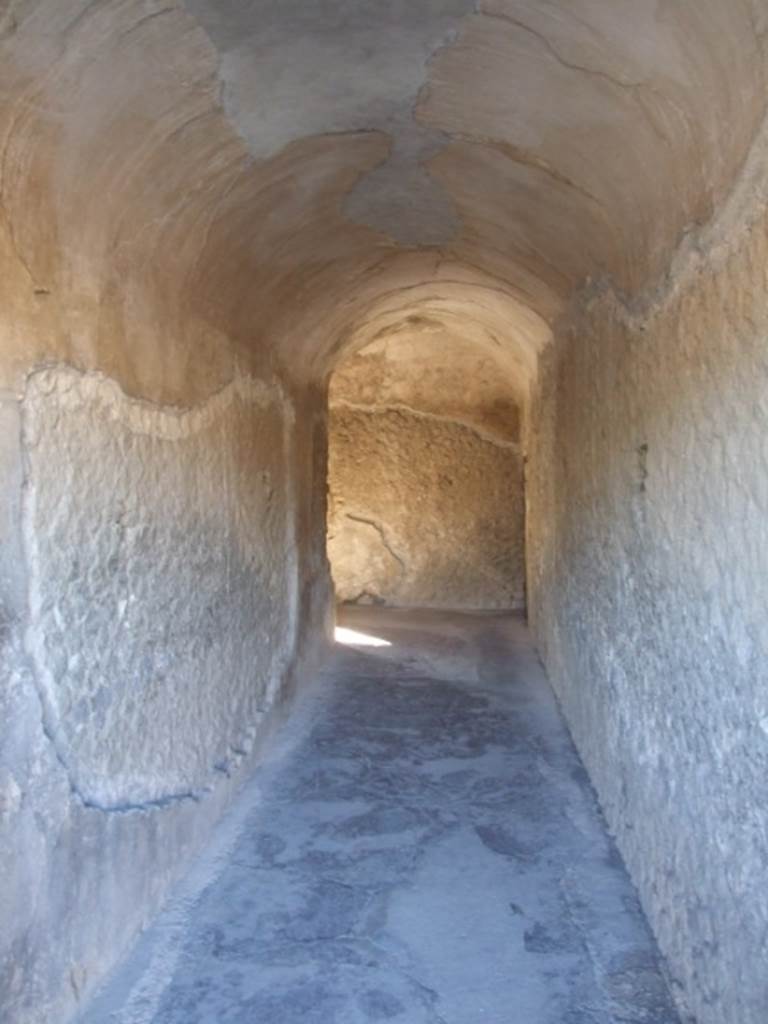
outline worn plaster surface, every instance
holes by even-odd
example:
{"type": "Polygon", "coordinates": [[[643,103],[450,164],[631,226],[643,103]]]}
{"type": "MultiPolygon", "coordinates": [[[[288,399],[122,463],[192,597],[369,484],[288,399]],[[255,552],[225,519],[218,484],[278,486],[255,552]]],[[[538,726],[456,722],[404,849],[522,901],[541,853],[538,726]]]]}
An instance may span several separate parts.
{"type": "MultiPolygon", "coordinates": [[[[321,583],[322,568],[300,551],[302,493],[295,474],[321,472],[308,445],[300,468],[291,441],[306,425],[296,424],[291,397],[278,383],[240,377],[205,402],[184,409],[132,399],[106,376],[57,366],[31,374],[6,436],[6,459],[23,481],[20,500],[6,512],[7,551],[18,545],[28,572],[20,587],[6,574],[8,601],[3,631],[2,739],[0,746],[0,858],[6,870],[0,909],[5,926],[0,943],[0,1005],[7,1024],[48,1024],[65,1021],[159,906],[169,886],[204,838],[253,764],[300,677],[300,665],[315,658],[307,629],[321,642],[328,588],[321,583]],[[299,584],[300,567],[316,594],[307,598],[299,584]]],[[[314,429],[323,422],[319,405],[314,429]]]]}
{"type": "Polygon", "coordinates": [[[509,360],[503,346],[489,337],[480,345],[475,337],[464,338],[455,330],[446,330],[438,319],[414,316],[402,325],[382,331],[382,336],[347,356],[336,368],[330,382],[329,398],[331,405],[342,403],[377,408],[404,408],[464,424],[490,440],[516,442],[520,440],[521,406],[527,396],[525,377],[509,360]]]}
{"type": "Polygon", "coordinates": [[[520,608],[524,603],[524,510],[519,398],[521,383],[494,351],[446,333],[429,321],[369,344],[339,366],[330,387],[328,552],[337,596],[341,601],[444,608],[520,608]]]}
{"type": "Polygon", "coordinates": [[[343,612],[342,627],[391,647],[354,646],[340,652],[225,826],[222,837],[139,944],[131,960],[86,1013],[81,1024],[233,1024],[266,1018],[281,1024],[352,1024],[388,1020],[414,1024],[620,1024],[678,1024],[655,948],[624,867],[604,829],[597,806],[521,620],[502,615],[457,615],[354,609],[343,612]]]}
{"type": "Polygon", "coordinates": [[[271,350],[298,375],[327,370],[340,335],[364,326],[387,295],[398,291],[403,318],[423,304],[413,286],[428,282],[430,304],[448,303],[467,320],[490,316],[503,296],[502,334],[515,327],[516,344],[533,357],[576,284],[608,273],[631,292],[659,276],[689,226],[706,221],[726,194],[765,112],[765,11],[754,1],[686,3],[506,0],[356,4],[119,0],[5,0],[0,8],[2,181],[0,224],[5,352],[2,381],[16,383],[32,361],[55,357],[108,372],[131,390],[177,400],[192,386],[202,395],[230,379],[233,359],[261,364],[271,350]],[[483,286],[480,298],[454,286],[457,278],[483,286]]]}
{"type": "Polygon", "coordinates": [[[198,794],[247,753],[293,655],[296,639],[296,547],[287,463],[293,412],[280,392],[251,381],[237,382],[192,412],[161,411],[125,398],[113,383],[64,369],[43,371],[31,378],[24,404],[24,442],[27,467],[23,527],[30,569],[30,606],[26,642],[40,688],[46,728],[77,792],[87,803],[106,808],[132,806],[198,794]]]}
{"type": "Polygon", "coordinates": [[[757,1024],[765,1020],[768,994],[765,966],[768,907],[764,886],[768,851],[768,812],[762,795],[768,756],[767,628],[764,610],[768,572],[766,437],[768,430],[765,277],[768,255],[764,215],[676,275],[670,288],[633,314],[610,293],[585,298],[580,314],[543,366],[530,439],[529,500],[530,612],[537,641],[577,743],[663,949],[672,965],[682,1002],[701,1024],[729,1021],[757,1024]]]}

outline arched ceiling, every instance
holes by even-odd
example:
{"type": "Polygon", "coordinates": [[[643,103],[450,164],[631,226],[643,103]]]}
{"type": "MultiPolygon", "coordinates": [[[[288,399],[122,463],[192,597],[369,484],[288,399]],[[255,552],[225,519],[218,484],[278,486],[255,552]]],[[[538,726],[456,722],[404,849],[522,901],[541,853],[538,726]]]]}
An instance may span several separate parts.
{"type": "Polygon", "coordinates": [[[751,0],[318,0],[0,0],[0,298],[9,315],[0,342],[14,365],[55,355],[113,372],[132,390],[171,397],[210,390],[231,373],[232,358],[254,366],[279,366],[298,377],[322,379],[344,346],[359,347],[380,333],[430,318],[453,329],[463,320],[484,339],[504,338],[521,373],[530,374],[551,325],[577,286],[604,276],[630,296],[660,277],[684,233],[708,221],[732,185],[765,114],[767,9],[751,0]]]}
{"type": "Polygon", "coordinates": [[[515,444],[521,441],[521,406],[526,399],[522,388],[525,378],[508,365],[506,345],[494,347],[466,340],[462,333],[452,331],[437,320],[413,317],[407,325],[399,325],[394,333],[384,333],[354,353],[346,353],[331,377],[329,389],[329,406],[373,413],[404,412],[470,426],[487,439],[515,444]]]}

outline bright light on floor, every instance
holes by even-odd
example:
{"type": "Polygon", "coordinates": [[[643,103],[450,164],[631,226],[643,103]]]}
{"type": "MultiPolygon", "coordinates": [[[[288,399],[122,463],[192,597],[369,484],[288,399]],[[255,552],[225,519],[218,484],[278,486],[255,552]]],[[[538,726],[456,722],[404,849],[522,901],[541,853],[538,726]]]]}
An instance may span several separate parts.
{"type": "Polygon", "coordinates": [[[380,647],[385,647],[392,646],[390,642],[384,639],[363,633],[345,627],[335,626],[335,639],[337,643],[353,645],[380,647]]]}

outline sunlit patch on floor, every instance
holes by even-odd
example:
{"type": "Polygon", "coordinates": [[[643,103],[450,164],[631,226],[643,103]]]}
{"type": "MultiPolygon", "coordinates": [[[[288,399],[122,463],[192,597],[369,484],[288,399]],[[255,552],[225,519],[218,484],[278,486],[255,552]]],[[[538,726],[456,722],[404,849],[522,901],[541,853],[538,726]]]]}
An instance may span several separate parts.
{"type": "Polygon", "coordinates": [[[335,626],[335,641],[342,644],[357,646],[390,647],[391,643],[385,639],[360,632],[355,630],[340,626],[335,626]]]}

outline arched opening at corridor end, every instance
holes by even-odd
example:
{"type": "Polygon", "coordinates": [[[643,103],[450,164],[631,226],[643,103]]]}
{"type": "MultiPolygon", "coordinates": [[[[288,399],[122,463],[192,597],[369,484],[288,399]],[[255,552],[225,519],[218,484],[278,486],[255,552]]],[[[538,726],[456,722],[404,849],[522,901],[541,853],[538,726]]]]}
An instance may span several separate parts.
{"type": "Polygon", "coordinates": [[[505,360],[506,350],[490,338],[484,346],[449,331],[440,320],[412,315],[399,327],[381,332],[377,338],[338,363],[329,387],[329,464],[328,553],[337,602],[454,609],[523,609],[525,591],[522,414],[525,389],[505,360]]]}

